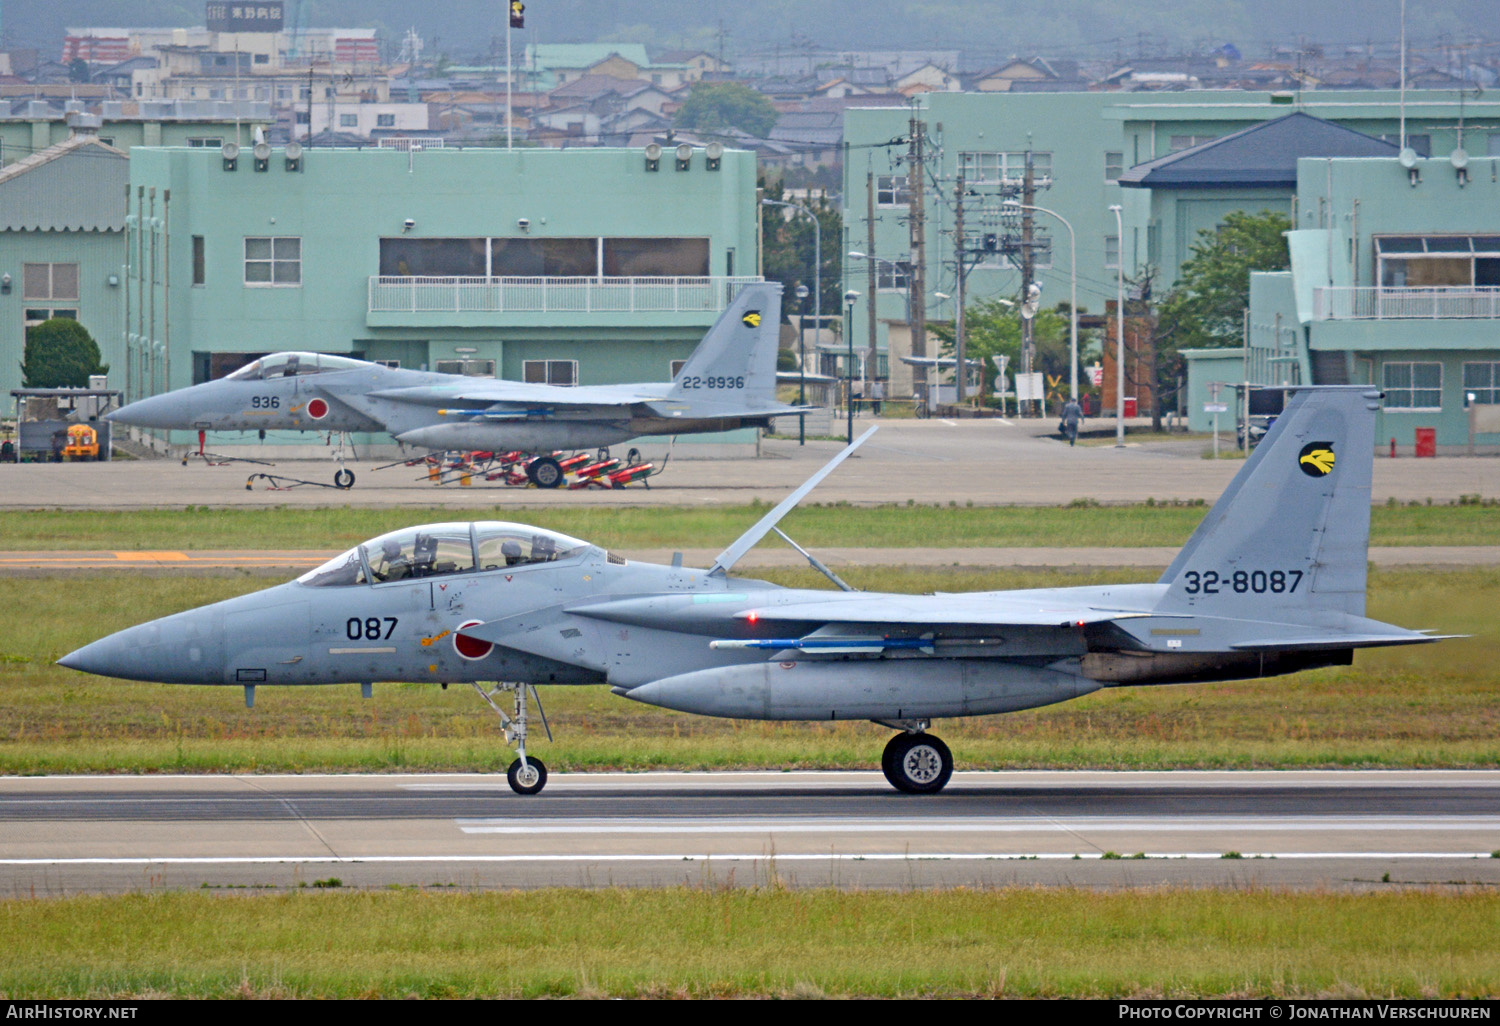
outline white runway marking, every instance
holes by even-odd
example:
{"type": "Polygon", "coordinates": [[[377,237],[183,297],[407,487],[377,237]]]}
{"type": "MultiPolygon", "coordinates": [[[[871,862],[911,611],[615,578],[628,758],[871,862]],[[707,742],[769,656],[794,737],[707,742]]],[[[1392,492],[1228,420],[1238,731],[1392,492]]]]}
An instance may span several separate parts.
{"type": "Polygon", "coordinates": [[[942,419],[941,422],[945,425],[952,427],[956,427],[958,426],[956,422],[951,420],[946,419],[942,419]]]}
{"type": "Polygon", "coordinates": [[[906,831],[924,832],[1029,833],[1046,831],[1119,830],[1139,832],[1199,832],[1218,831],[1251,832],[1327,830],[1389,832],[1464,830],[1500,830],[1500,817],[1354,817],[1268,816],[1264,817],[1190,817],[1166,819],[1135,817],[1054,817],[999,820],[982,818],[925,818],[869,820],[834,817],[760,818],[629,817],[584,819],[531,819],[515,818],[455,819],[456,823],[465,834],[688,834],[863,832],[872,833],[906,831]]]}
{"type": "MultiPolygon", "coordinates": [[[[1038,861],[1057,860],[1082,861],[1225,860],[1224,852],[1150,852],[1125,856],[1089,852],[1009,853],[910,853],[906,852],[781,854],[777,852],[708,854],[699,853],[658,853],[477,855],[469,854],[412,856],[400,855],[294,855],[235,857],[162,857],[22,858],[0,859],[0,866],[69,866],[244,865],[307,864],[481,863],[712,862],[739,861],[807,862],[912,861],[1038,861]]],[[[1246,852],[1229,861],[1346,859],[1359,860],[1410,860],[1415,859],[1472,860],[1492,858],[1488,852],[1246,852]]]]}

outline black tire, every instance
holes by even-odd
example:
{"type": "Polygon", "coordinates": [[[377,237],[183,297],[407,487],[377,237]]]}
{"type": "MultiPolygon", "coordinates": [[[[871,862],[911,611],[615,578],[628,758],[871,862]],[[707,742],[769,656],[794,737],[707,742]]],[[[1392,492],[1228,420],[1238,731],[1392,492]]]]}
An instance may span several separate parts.
{"type": "Polygon", "coordinates": [[[633,466],[642,462],[642,456],[638,448],[631,447],[627,453],[626,462],[626,466],[633,466]]]}
{"type": "Polygon", "coordinates": [[[610,457],[609,447],[599,447],[597,451],[597,461],[602,462],[608,460],[610,457]]]}
{"type": "Polygon", "coordinates": [[[557,460],[551,457],[542,457],[533,461],[527,468],[527,475],[537,487],[547,489],[558,487],[563,484],[566,475],[557,460]]]}
{"type": "Polygon", "coordinates": [[[346,490],[352,488],[355,481],[355,477],[354,473],[346,468],[341,468],[334,476],[334,483],[337,488],[346,490]]]}
{"type": "Polygon", "coordinates": [[[510,786],[518,795],[534,795],[543,790],[547,781],[547,770],[542,761],[534,757],[528,756],[526,762],[526,769],[530,771],[527,775],[530,779],[523,782],[522,775],[523,766],[520,759],[516,759],[507,769],[507,778],[510,786]]]}
{"type": "Polygon", "coordinates": [[[910,794],[934,794],[942,790],[950,779],[953,769],[952,753],[938,737],[927,733],[897,735],[888,744],[882,758],[882,768],[888,781],[898,790],[910,794]]]}

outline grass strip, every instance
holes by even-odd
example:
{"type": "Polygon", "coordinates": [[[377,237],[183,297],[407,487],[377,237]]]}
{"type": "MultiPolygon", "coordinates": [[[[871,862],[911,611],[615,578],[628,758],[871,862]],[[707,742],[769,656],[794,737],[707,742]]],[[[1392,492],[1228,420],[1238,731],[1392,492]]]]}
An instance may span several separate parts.
{"type": "MultiPolygon", "coordinates": [[[[617,550],[727,544],[764,514],[765,504],[697,508],[663,507],[540,507],[449,509],[398,508],[394,509],[330,508],[216,509],[205,507],[132,511],[0,511],[0,550],[138,550],[293,549],[340,550],[390,530],[419,523],[503,518],[553,529],[617,550]]],[[[908,547],[1176,546],[1184,542],[1209,508],[1201,503],[1047,507],[960,507],[953,503],[864,507],[813,503],[791,513],[786,528],[802,545],[908,547]]],[[[1488,505],[1412,505],[1376,506],[1372,512],[1372,545],[1500,545],[1500,519],[1488,505]]]]}
{"type": "MultiPolygon", "coordinates": [[[[1131,768],[1500,767],[1500,620],[1500,568],[1445,571],[1391,570],[1371,573],[1370,616],[1402,624],[1472,637],[1430,645],[1361,651],[1352,665],[1257,681],[1107,689],[1073,702],[1009,715],[940,721],[936,728],[965,768],[1131,768]]],[[[0,647],[0,773],[405,770],[496,772],[511,760],[493,716],[465,686],[441,690],[429,684],[377,684],[374,700],[363,701],[355,685],[260,689],[255,709],[244,709],[239,689],[113,682],[56,667],[56,657],[114,630],[266,585],[245,574],[166,576],[103,573],[27,579],[24,601],[11,602],[0,647]]],[[[888,731],[868,723],[773,723],[692,716],[630,702],[597,687],[546,687],[541,690],[557,741],[536,743],[535,753],[556,770],[679,768],[873,768],[888,731]]],[[[977,590],[1114,582],[1139,578],[1133,571],[1043,572],[859,567],[846,573],[856,587],[889,591],[977,590]]],[[[778,583],[811,587],[827,583],[811,571],[766,572],[778,583]]]]}
{"type": "Polygon", "coordinates": [[[1462,998],[1500,994],[1500,965],[1492,951],[1500,894],[1405,891],[1366,894],[1172,889],[1102,892],[1068,889],[945,890],[911,894],[871,891],[793,890],[772,886],[747,889],[572,889],[479,893],[407,889],[378,892],[308,891],[230,896],[190,892],[0,901],[0,931],[27,940],[0,955],[0,994],[7,998],[272,997],[670,997],[961,996],[1462,998]]]}

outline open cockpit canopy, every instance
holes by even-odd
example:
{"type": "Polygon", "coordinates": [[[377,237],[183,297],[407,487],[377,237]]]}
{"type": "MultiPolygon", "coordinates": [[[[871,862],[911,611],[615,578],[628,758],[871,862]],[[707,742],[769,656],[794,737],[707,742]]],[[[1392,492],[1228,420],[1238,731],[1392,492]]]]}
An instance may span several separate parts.
{"type": "Polygon", "coordinates": [[[512,523],[486,522],[432,524],[393,531],[348,550],[298,578],[300,584],[317,587],[368,584],[445,575],[493,571],[557,561],[577,556],[590,547],[588,543],[553,531],[512,523]]]}

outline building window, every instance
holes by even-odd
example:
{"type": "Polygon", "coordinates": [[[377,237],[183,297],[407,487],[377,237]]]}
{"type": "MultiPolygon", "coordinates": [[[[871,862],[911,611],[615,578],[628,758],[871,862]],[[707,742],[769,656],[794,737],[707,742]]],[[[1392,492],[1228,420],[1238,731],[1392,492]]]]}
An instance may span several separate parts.
{"type": "Polygon", "coordinates": [[[344,113],[339,115],[339,125],[343,128],[356,128],[358,125],[358,115],[351,113],[344,113]]]}
{"type": "Polygon", "coordinates": [[[529,383],[563,386],[572,386],[577,384],[577,369],[578,365],[576,360],[528,360],[523,362],[523,381],[529,383]]]}
{"type": "MultiPolygon", "coordinates": [[[[1008,253],[1002,248],[990,254],[987,241],[985,255],[976,266],[984,268],[997,268],[1011,270],[1021,270],[1023,263],[1021,250],[1022,244],[1018,238],[1014,243],[1014,251],[1008,253]]],[[[1052,242],[1049,237],[1036,235],[1032,244],[1033,270],[1049,269],[1052,267],[1052,242]]],[[[1004,237],[1000,237],[999,241],[1002,246],[1009,241],[1004,237]]]]}
{"type": "MultiPolygon", "coordinates": [[[[968,182],[982,182],[1001,181],[1020,182],[1024,180],[1028,153],[1023,151],[960,152],[960,166],[968,182]]],[[[1052,178],[1052,153],[1044,151],[1030,151],[1033,179],[1052,178]]]]}
{"type": "Polygon", "coordinates": [[[192,238],[192,285],[201,287],[206,281],[206,265],[205,236],[195,234],[192,238]]]}
{"type": "Polygon", "coordinates": [[[79,267],[78,263],[24,263],[23,268],[23,300],[78,300],[79,267]]]}
{"type": "Polygon", "coordinates": [[[669,380],[675,380],[686,363],[686,359],[676,359],[670,361],[669,366],[670,370],[669,375],[669,380]]]}
{"type": "Polygon", "coordinates": [[[881,260],[876,262],[877,266],[877,289],[885,291],[905,291],[909,285],[909,262],[892,262],[881,260]]]}
{"type": "Polygon", "coordinates": [[[1171,135],[1169,139],[1169,151],[1175,152],[1194,147],[1217,139],[1218,135],[1171,135]]]}
{"type": "MultiPolygon", "coordinates": [[[[1431,139],[1430,134],[1414,134],[1408,133],[1405,137],[1405,144],[1416,152],[1421,157],[1426,158],[1431,156],[1431,139]]],[[[1381,140],[1397,146],[1401,145],[1401,137],[1398,133],[1382,134],[1381,140]]]]}
{"type": "Polygon", "coordinates": [[[1384,288],[1491,288],[1500,286],[1500,236],[1443,235],[1439,236],[1377,236],[1375,240],[1380,286],[1384,288]]]}
{"type": "Polygon", "coordinates": [[[1439,362],[1384,362],[1383,367],[1383,388],[1386,395],[1386,409],[1437,410],[1441,408],[1442,366],[1439,362]]]}
{"type": "Polygon", "coordinates": [[[78,316],[78,311],[76,307],[68,308],[28,307],[23,310],[24,325],[28,328],[54,318],[76,320],[78,316]]]}
{"type": "Polygon", "coordinates": [[[217,149],[221,147],[223,142],[222,137],[189,137],[186,144],[191,148],[210,148],[217,149]]]}
{"type": "Polygon", "coordinates": [[[1110,235],[1104,238],[1105,267],[1111,269],[1118,269],[1120,265],[1120,241],[1118,236],[1110,235]]]}
{"type": "Polygon", "coordinates": [[[294,111],[295,124],[306,125],[310,123],[310,114],[306,111],[294,111]]]}
{"type": "Polygon", "coordinates": [[[1105,181],[1117,181],[1124,171],[1124,157],[1123,152],[1109,151],[1105,153],[1105,181]]]}
{"type": "Polygon", "coordinates": [[[908,175],[877,175],[875,181],[877,206],[884,207],[906,206],[910,203],[908,184],[908,175]]]}
{"type": "Polygon", "coordinates": [[[109,137],[99,136],[99,142],[107,146],[113,146],[115,142],[115,137],[109,137]]]}
{"type": "Polygon", "coordinates": [[[245,237],[244,242],[244,284],[252,286],[301,286],[301,262],[300,237],[245,237]]]}
{"type": "Polygon", "coordinates": [[[395,114],[377,114],[377,127],[395,127],[395,114]]]}
{"type": "Polygon", "coordinates": [[[269,64],[269,55],[262,53],[253,54],[253,63],[258,64],[269,64]]]}
{"type": "Polygon", "coordinates": [[[1500,405],[1500,363],[1492,362],[1481,363],[1464,363],[1463,368],[1463,380],[1466,404],[1470,402],[1482,405],[1500,405]]]}
{"type": "MultiPolygon", "coordinates": [[[[448,360],[438,360],[434,362],[434,369],[439,373],[478,377],[488,377],[493,378],[495,373],[495,361],[490,359],[461,358],[448,360]]],[[[390,361],[396,363],[399,367],[399,361],[390,361]]]]}

